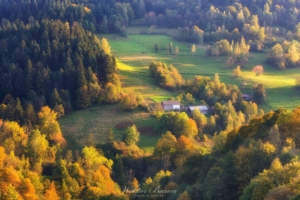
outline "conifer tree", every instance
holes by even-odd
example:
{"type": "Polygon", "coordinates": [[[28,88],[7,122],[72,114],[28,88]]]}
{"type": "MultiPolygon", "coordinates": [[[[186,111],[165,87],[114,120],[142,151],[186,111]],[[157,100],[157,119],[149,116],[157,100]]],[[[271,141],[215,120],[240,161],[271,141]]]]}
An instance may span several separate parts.
{"type": "Polygon", "coordinates": [[[49,105],[52,109],[57,105],[63,104],[62,103],[62,99],[61,99],[59,94],[56,88],[54,88],[51,94],[50,98],[49,105]]]}
{"type": "Polygon", "coordinates": [[[156,54],[159,50],[159,46],[156,42],[154,46],[155,53],[156,51],[156,54]]]}
{"type": "Polygon", "coordinates": [[[168,49],[167,47],[168,51],[169,56],[170,55],[173,54],[173,45],[171,41],[168,45],[168,49]]]}
{"type": "Polygon", "coordinates": [[[24,120],[26,124],[30,127],[32,127],[35,123],[36,125],[37,116],[32,105],[30,104],[32,103],[28,103],[25,109],[24,116],[24,120]]]}
{"type": "Polygon", "coordinates": [[[19,124],[23,124],[24,119],[23,118],[24,112],[22,107],[21,102],[19,98],[17,98],[15,102],[16,102],[14,115],[13,120],[17,121],[19,124]]]}
{"type": "Polygon", "coordinates": [[[91,100],[89,95],[88,88],[86,85],[84,85],[78,89],[77,96],[76,104],[77,108],[82,109],[82,108],[86,108],[91,105],[91,100]]]}

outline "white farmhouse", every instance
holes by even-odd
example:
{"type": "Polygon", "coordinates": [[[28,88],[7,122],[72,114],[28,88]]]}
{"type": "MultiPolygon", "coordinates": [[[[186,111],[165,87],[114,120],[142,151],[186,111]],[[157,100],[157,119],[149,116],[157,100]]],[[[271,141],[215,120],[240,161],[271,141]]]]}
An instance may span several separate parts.
{"type": "Polygon", "coordinates": [[[167,101],[162,101],[161,103],[164,110],[164,111],[179,110],[180,110],[180,103],[179,101],[169,100],[167,101]]]}

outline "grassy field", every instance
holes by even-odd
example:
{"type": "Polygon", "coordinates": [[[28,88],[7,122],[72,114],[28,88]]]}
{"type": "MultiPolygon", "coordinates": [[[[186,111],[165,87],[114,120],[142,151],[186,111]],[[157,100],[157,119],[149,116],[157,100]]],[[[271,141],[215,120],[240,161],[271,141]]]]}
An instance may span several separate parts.
{"type": "Polygon", "coordinates": [[[158,135],[152,135],[153,133],[151,129],[149,131],[149,126],[153,126],[156,120],[155,118],[148,113],[140,110],[129,112],[121,111],[117,105],[105,105],[101,106],[94,106],[87,109],[73,112],[59,119],[59,122],[64,136],[68,142],[68,148],[75,150],[80,148],[87,144],[88,136],[90,133],[93,134],[96,143],[102,143],[106,142],[106,139],[109,128],[113,128],[115,139],[117,140],[121,140],[127,126],[134,124],[137,126],[141,133],[141,139],[138,145],[145,149],[152,149],[156,144],[158,139],[158,135]]]}
{"type": "MultiPolygon", "coordinates": [[[[253,86],[258,83],[263,83],[267,91],[267,102],[260,107],[267,111],[282,108],[292,109],[300,105],[300,94],[294,88],[295,78],[299,73],[299,69],[290,69],[283,71],[279,71],[268,65],[265,61],[266,53],[250,53],[249,59],[249,63],[242,69],[243,73],[242,77],[236,79],[232,75],[232,69],[228,69],[226,65],[226,57],[212,58],[205,57],[205,46],[197,46],[197,53],[193,56],[190,51],[192,43],[174,41],[170,36],[164,35],[138,35],[140,29],[133,29],[127,38],[114,35],[99,35],[100,38],[103,37],[107,38],[112,48],[112,52],[116,55],[118,63],[118,73],[121,79],[122,86],[125,91],[132,90],[137,93],[141,93],[146,100],[150,103],[159,102],[176,96],[179,94],[159,88],[150,77],[148,67],[151,61],[159,61],[174,65],[179,71],[185,79],[191,79],[196,75],[208,76],[212,78],[216,72],[219,74],[221,81],[230,84],[240,85],[242,83],[247,83],[247,87],[241,91],[244,93],[252,93],[253,86]],[[166,47],[171,41],[174,47],[178,46],[179,50],[179,55],[168,55],[166,51],[166,47]],[[257,76],[252,72],[252,68],[257,65],[264,65],[264,75],[257,76]],[[154,44],[159,43],[160,49],[158,53],[154,53],[154,44]]],[[[121,139],[127,125],[135,123],[141,131],[141,139],[138,145],[144,149],[152,151],[157,142],[159,136],[153,136],[153,132],[149,131],[149,127],[153,127],[155,120],[149,113],[139,110],[132,112],[126,112],[119,110],[116,105],[96,106],[83,110],[74,112],[64,117],[59,120],[63,132],[72,149],[86,145],[88,133],[92,133],[97,143],[105,142],[106,135],[110,127],[113,129],[117,140],[121,139]]]]}
{"type": "MultiPolygon", "coordinates": [[[[123,65],[130,66],[131,69],[139,71],[140,75],[140,80],[151,88],[153,83],[149,78],[148,71],[148,65],[152,60],[164,62],[168,64],[173,64],[179,71],[185,79],[191,79],[196,75],[208,76],[212,78],[216,72],[219,74],[221,81],[230,84],[240,85],[242,83],[247,83],[247,87],[241,91],[244,93],[252,93],[253,86],[258,83],[264,83],[267,93],[267,102],[260,107],[267,111],[281,108],[292,109],[300,105],[300,94],[294,89],[295,81],[295,77],[299,75],[300,69],[289,69],[282,71],[273,68],[266,63],[265,60],[267,53],[250,53],[249,58],[249,63],[242,70],[244,75],[240,78],[234,78],[232,75],[232,69],[228,69],[225,63],[227,58],[222,56],[218,58],[209,58],[205,56],[205,46],[197,46],[197,53],[193,57],[190,52],[192,43],[181,42],[175,41],[170,37],[166,35],[130,35],[126,38],[119,37],[107,35],[107,37],[115,55],[118,57],[120,66],[120,74],[126,76],[125,71],[121,69],[123,65]],[[173,42],[173,47],[178,46],[179,50],[179,55],[168,55],[165,49],[169,42],[173,42]],[[264,65],[264,75],[257,76],[252,72],[252,68],[257,65],[264,65]],[[154,52],[154,43],[158,43],[161,49],[158,53],[154,52]]],[[[166,93],[156,89],[151,92],[147,91],[146,97],[149,97],[155,101],[159,101],[167,96],[173,96],[169,92],[166,96],[166,93]]],[[[126,82],[126,86],[130,87],[131,85],[126,82]]],[[[144,90],[137,90],[142,93],[144,90]]]]}
{"type": "Polygon", "coordinates": [[[150,103],[158,102],[154,99],[166,99],[177,96],[175,95],[177,94],[166,90],[164,90],[157,86],[154,81],[150,76],[148,71],[148,67],[142,65],[132,66],[128,64],[124,63],[119,60],[118,61],[118,74],[119,74],[124,91],[132,90],[137,93],[141,93],[146,100],[150,103]]]}

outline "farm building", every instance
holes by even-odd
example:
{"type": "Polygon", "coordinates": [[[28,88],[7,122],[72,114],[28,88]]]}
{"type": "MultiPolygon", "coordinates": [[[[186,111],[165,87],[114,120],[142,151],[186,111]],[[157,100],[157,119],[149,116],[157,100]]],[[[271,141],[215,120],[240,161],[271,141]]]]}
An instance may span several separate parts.
{"type": "Polygon", "coordinates": [[[175,110],[179,110],[180,108],[180,103],[179,101],[169,100],[167,101],[163,101],[161,102],[162,106],[165,111],[175,110]]]}
{"type": "Polygon", "coordinates": [[[251,95],[247,94],[242,94],[242,96],[243,100],[248,101],[252,100],[252,99],[251,95]]]}
{"type": "Polygon", "coordinates": [[[207,114],[209,112],[209,108],[206,106],[189,106],[188,108],[188,112],[192,112],[196,109],[197,109],[203,114],[207,114]]]}

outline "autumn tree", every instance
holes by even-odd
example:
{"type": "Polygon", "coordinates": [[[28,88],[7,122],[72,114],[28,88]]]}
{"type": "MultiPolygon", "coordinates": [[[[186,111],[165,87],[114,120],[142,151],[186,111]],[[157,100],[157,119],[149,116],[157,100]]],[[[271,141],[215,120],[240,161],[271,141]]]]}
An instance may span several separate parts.
{"type": "Polygon", "coordinates": [[[61,145],[65,145],[66,142],[62,135],[62,133],[59,125],[56,119],[57,117],[57,113],[56,113],[47,106],[43,107],[42,107],[41,111],[38,113],[39,123],[39,128],[41,132],[41,133],[46,135],[46,138],[55,143],[57,143],[61,145]]]}
{"type": "Polygon", "coordinates": [[[253,73],[254,71],[257,76],[263,74],[263,66],[259,65],[257,66],[256,66],[252,69],[253,73]]]}
{"type": "Polygon", "coordinates": [[[39,200],[38,195],[37,197],[36,191],[34,187],[34,186],[29,178],[25,178],[20,185],[20,193],[24,199],[25,200],[39,200]]]}
{"type": "Polygon", "coordinates": [[[241,72],[240,66],[237,66],[233,71],[233,75],[236,77],[240,77],[242,74],[242,70],[241,72]]]}
{"type": "Polygon", "coordinates": [[[286,68],[286,60],[284,56],[284,52],[283,48],[281,44],[278,43],[272,47],[267,56],[267,62],[271,64],[273,66],[281,70],[286,68]]]}
{"type": "Polygon", "coordinates": [[[193,44],[191,48],[191,52],[193,56],[194,56],[197,50],[196,51],[196,46],[193,44]]]}
{"type": "Polygon", "coordinates": [[[57,192],[55,185],[56,184],[52,181],[50,188],[46,190],[45,195],[44,193],[44,198],[50,200],[59,200],[60,198],[58,193],[57,192]]]}
{"type": "Polygon", "coordinates": [[[191,199],[187,191],[185,191],[179,195],[178,200],[191,200],[191,199]]]}
{"type": "Polygon", "coordinates": [[[157,62],[152,61],[149,66],[150,73],[157,83],[158,84],[162,87],[169,89],[178,89],[182,86],[184,85],[185,81],[182,77],[180,73],[178,71],[172,64],[169,66],[168,67],[165,63],[157,62]]]}
{"type": "Polygon", "coordinates": [[[177,140],[176,138],[171,132],[167,131],[166,133],[162,135],[160,139],[158,141],[156,146],[154,150],[154,156],[156,156],[160,159],[161,163],[161,165],[165,170],[169,168],[171,164],[171,160],[173,160],[175,155],[176,155],[176,150],[177,140]]]}
{"type": "Polygon", "coordinates": [[[111,53],[111,48],[106,38],[102,38],[100,44],[101,49],[103,50],[105,54],[110,55],[111,53]]]}
{"type": "MultiPolygon", "coordinates": [[[[195,151],[196,147],[193,142],[194,140],[183,135],[182,136],[181,135],[179,139],[178,137],[177,144],[177,150],[178,154],[187,155],[190,153],[193,153],[195,151]]],[[[180,156],[176,157],[179,158],[179,157],[180,156]]]]}
{"type": "Polygon", "coordinates": [[[11,152],[11,151],[15,153],[15,154],[19,156],[23,154],[25,150],[25,148],[28,138],[28,136],[25,131],[23,127],[20,126],[17,122],[11,121],[5,121],[1,126],[0,133],[1,131],[0,143],[5,149],[7,153],[11,152]]]}
{"type": "Polygon", "coordinates": [[[198,128],[196,123],[195,120],[194,120],[190,118],[184,125],[184,135],[189,138],[193,138],[197,135],[198,131],[198,128]]]}
{"type": "Polygon", "coordinates": [[[207,124],[207,120],[204,114],[201,113],[199,109],[195,109],[192,113],[192,117],[195,121],[197,123],[198,131],[199,133],[203,133],[205,129],[207,124]]]}
{"type": "Polygon", "coordinates": [[[192,138],[197,135],[198,131],[198,128],[196,123],[195,120],[189,118],[187,114],[183,112],[179,113],[172,112],[170,113],[166,113],[164,114],[160,117],[158,127],[158,131],[163,133],[167,131],[168,131],[172,132],[175,136],[179,138],[182,135],[192,138]]]}
{"type": "Polygon", "coordinates": [[[139,106],[147,106],[146,103],[141,95],[142,94],[136,94],[132,91],[129,91],[129,93],[122,93],[120,99],[121,99],[120,108],[124,110],[131,110],[135,109],[139,106]]]}
{"type": "Polygon", "coordinates": [[[101,100],[99,102],[100,104],[102,99],[103,102],[110,103],[115,103],[119,101],[120,97],[120,92],[118,87],[112,83],[110,82],[108,82],[105,87],[103,91],[102,89],[101,98],[101,100]]]}
{"type": "Polygon", "coordinates": [[[140,139],[140,132],[138,131],[136,126],[134,125],[128,127],[127,128],[124,135],[123,134],[123,139],[122,139],[125,143],[128,146],[135,145],[140,139]]]}
{"type": "Polygon", "coordinates": [[[42,135],[39,130],[33,130],[30,134],[29,140],[28,143],[28,153],[30,157],[31,162],[34,163],[44,158],[46,153],[46,151],[49,145],[47,140],[46,139],[46,135],[42,135]]]}
{"type": "Polygon", "coordinates": [[[239,192],[242,193],[244,188],[254,176],[258,175],[258,172],[263,171],[263,169],[267,168],[271,165],[272,161],[275,157],[275,154],[276,150],[274,146],[268,142],[264,143],[260,141],[256,142],[252,141],[251,145],[248,146],[250,147],[241,146],[235,153],[235,166],[237,171],[236,174],[236,182],[239,183],[239,192]],[[260,162],[255,162],[255,160],[260,160],[260,162]],[[249,167],[244,167],[247,166],[249,167]]]}
{"type": "Polygon", "coordinates": [[[82,150],[82,162],[83,166],[87,169],[97,169],[100,165],[104,164],[105,165],[109,168],[111,168],[112,164],[112,160],[110,160],[105,157],[100,153],[99,152],[95,147],[84,147],[82,150]]]}
{"type": "Polygon", "coordinates": [[[177,100],[183,103],[188,104],[194,104],[196,100],[195,99],[192,94],[188,93],[182,93],[176,97],[177,100]]]}
{"type": "Polygon", "coordinates": [[[23,200],[23,199],[20,194],[19,194],[17,190],[12,184],[8,184],[8,186],[7,186],[5,191],[2,193],[1,198],[1,199],[6,200],[12,200],[10,199],[19,200],[23,200]]]}

